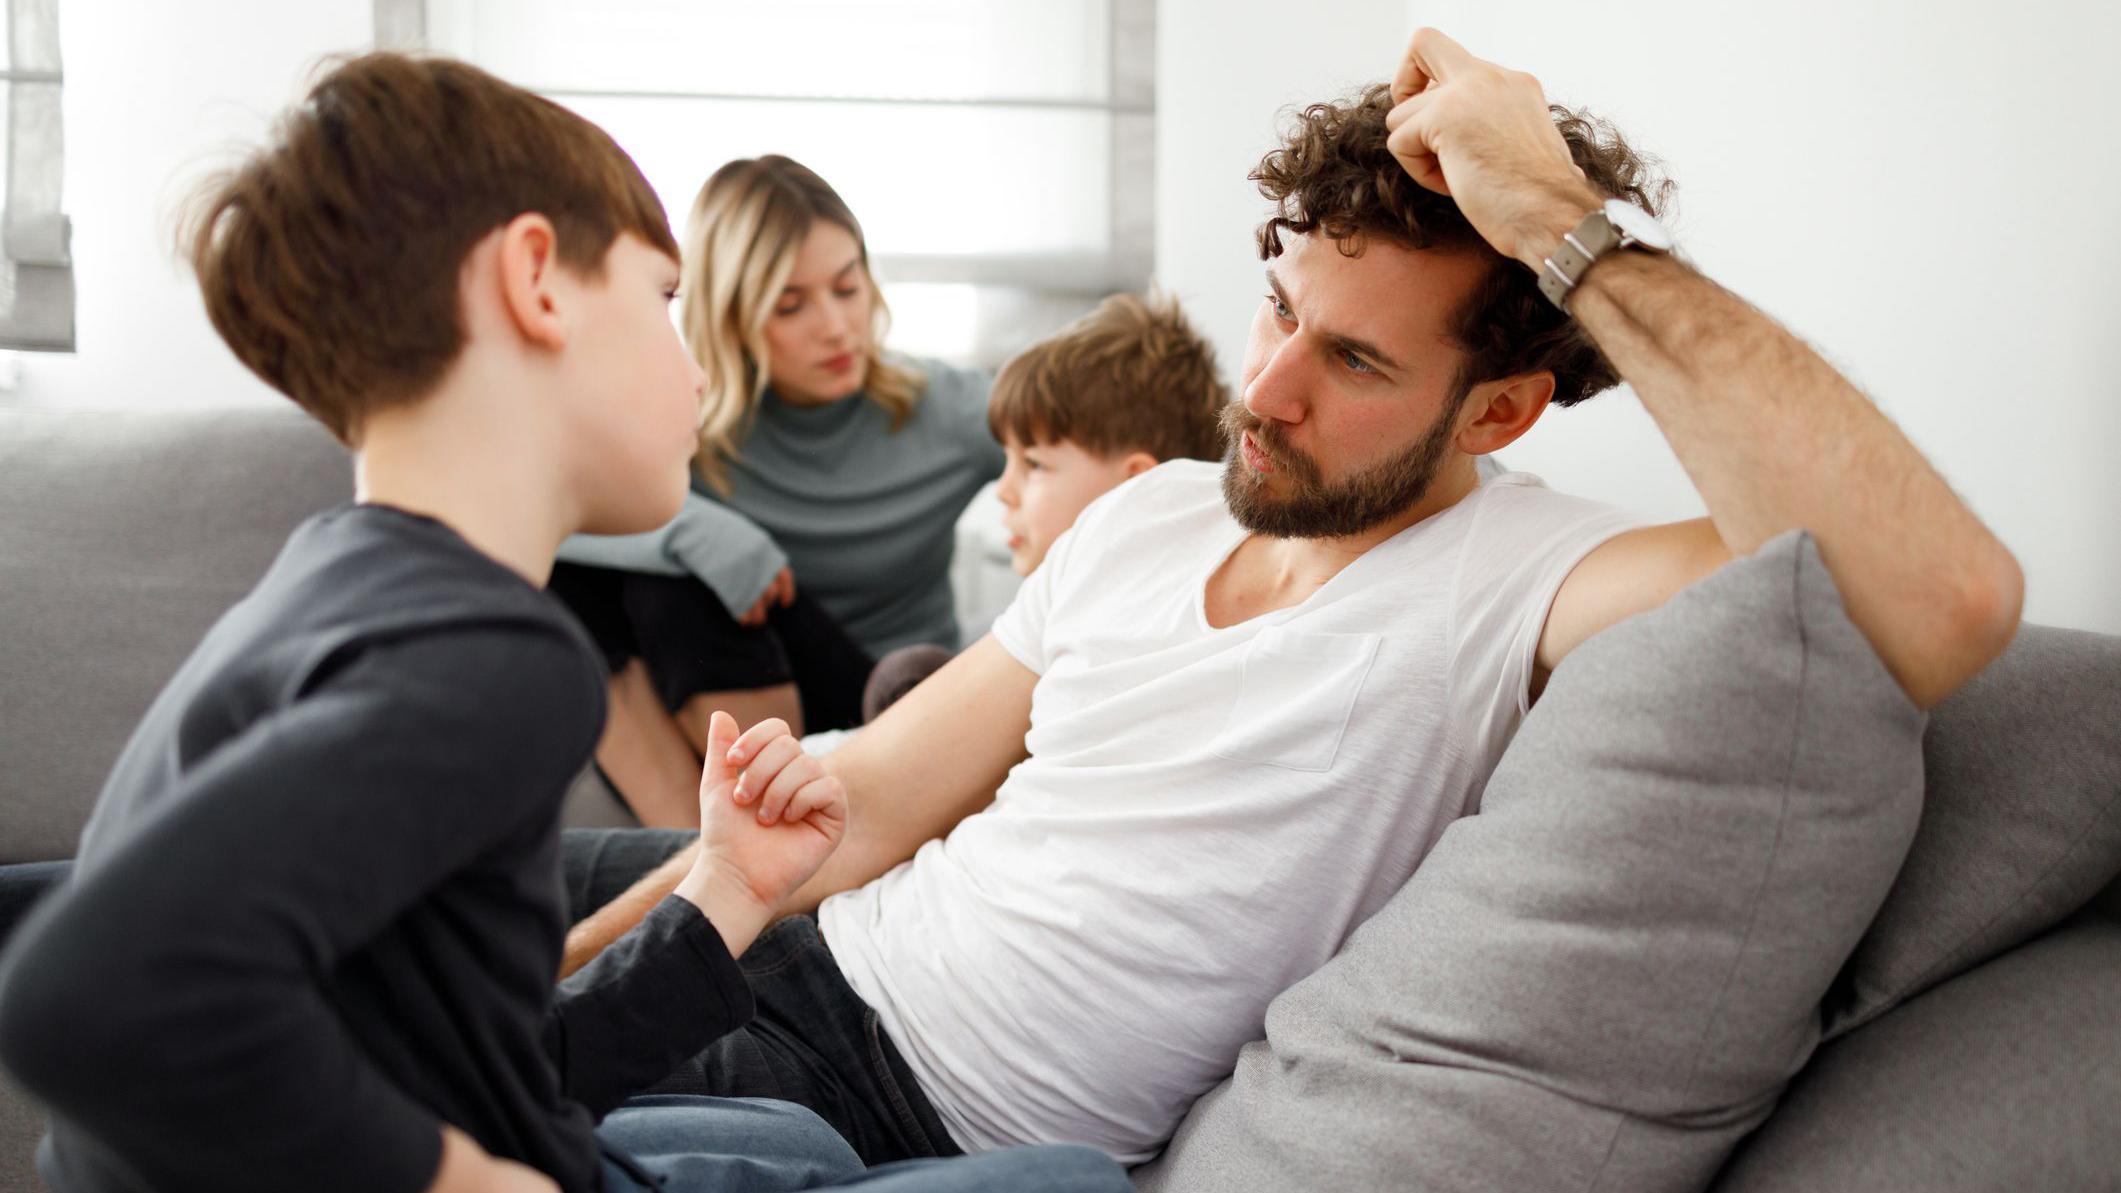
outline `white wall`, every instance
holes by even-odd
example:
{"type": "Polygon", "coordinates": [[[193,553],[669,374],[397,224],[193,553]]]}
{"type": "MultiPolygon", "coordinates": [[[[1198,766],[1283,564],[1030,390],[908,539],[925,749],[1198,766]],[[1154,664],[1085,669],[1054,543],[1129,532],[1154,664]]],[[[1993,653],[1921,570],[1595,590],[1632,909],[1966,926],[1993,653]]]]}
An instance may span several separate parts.
{"type": "MultiPolygon", "coordinates": [[[[2029,619],[2121,633],[2121,379],[2106,358],[2121,308],[2121,149],[2107,59],[2121,40],[2121,8],[2104,4],[1850,3],[1803,0],[1764,5],[1546,0],[1424,0],[1420,4],[1324,3],[1301,14],[1256,1],[1164,0],[1160,10],[1159,278],[1191,303],[1234,372],[1259,278],[1248,235],[1262,208],[1243,176],[1278,105],[1335,93],[1354,80],[1387,77],[1416,22],[1439,26],[1478,54],[1536,74],[1555,100],[1592,106],[1665,161],[1680,184],[1678,235],[1704,270],[1808,338],[1870,394],[2017,553],[2027,572],[2029,619]]],[[[1554,411],[1504,458],[1565,488],[1673,519],[1698,514],[1699,500],[1633,395],[1621,390],[1573,411],[1554,411]]]]}
{"type": "Polygon", "coordinates": [[[372,39],[372,0],[217,0],[213,4],[139,0],[67,0],[60,8],[66,149],[65,209],[72,218],[77,292],[77,353],[22,355],[15,398],[30,403],[218,402],[281,399],[237,363],[211,329],[189,275],[176,262],[171,246],[172,213],[188,182],[229,157],[226,151],[259,140],[271,115],[301,94],[303,74],[323,53],[364,48],[372,39]]]}

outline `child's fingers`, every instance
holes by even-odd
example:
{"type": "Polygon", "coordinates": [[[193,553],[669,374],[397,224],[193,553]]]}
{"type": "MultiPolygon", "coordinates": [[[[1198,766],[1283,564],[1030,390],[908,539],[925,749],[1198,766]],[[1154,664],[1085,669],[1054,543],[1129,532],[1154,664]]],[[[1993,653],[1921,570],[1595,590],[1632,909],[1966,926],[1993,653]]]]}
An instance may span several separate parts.
{"type": "Polygon", "coordinates": [[[824,776],[804,785],[789,802],[783,813],[784,822],[797,823],[817,813],[822,820],[838,823],[844,822],[846,809],[846,795],[842,783],[835,777],[824,776]]]}
{"type": "Polygon", "coordinates": [[[711,713],[706,753],[702,776],[703,787],[733,780],[738,772],[738,767],[729,762],[727,756],[731,748],[738,740],[737,723],[730,714],[720,711],[711,713]]]}
{"type": "Polygon", "coordinates": [[[723,746],[730,764],[740,769],[748,765],[762,747],[776,738],[790,736],[790,726],[781,718],[768,718],[751,727],[732,743],[724,741],[723,746]]]}
{"type": "Polygon", "coordinates": [[[750,765],[744,769],[733,794],[736,804],[746,805],[757,801],[770,787],[786,766],[805,756],[795,739],[784,735],[765,744],[754,757],[750,765]]]}
{"type": "Polygon", "coordinates": [[[762,824],[772,824],[784,818],[783,810],[793,795],[804,785],[820,777],[823,772],[818,762],[806,754],[790,761],[773,779],[759,798],[758,817],[762,824]]]}

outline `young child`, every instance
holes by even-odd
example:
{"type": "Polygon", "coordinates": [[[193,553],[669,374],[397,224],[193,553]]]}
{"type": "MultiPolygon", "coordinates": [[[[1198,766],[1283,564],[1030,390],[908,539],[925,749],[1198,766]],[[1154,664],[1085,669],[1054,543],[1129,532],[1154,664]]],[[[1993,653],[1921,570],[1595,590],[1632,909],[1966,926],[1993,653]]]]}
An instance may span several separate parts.
{"type": "MultiPolygon", "coordinates": [[[[564,925],[557,826],[562,792],[587,759],[604,717],[603,667],[542,584],[568,534],[641,532],[669,521],[685,493],[702,377],[667,319],[679,253],[657,201],[630,160],[598,129],[556,105],[459,63],[376,53],[337,65],[283,121],[272,142],[206,193],[186,237],[214,325],[242,361],[355,449],[357,500],[305,522],[255,589],[216,624],[151,707],[111,774],[83,839],[73,880],[22,927],[0,969],[0,1061],[51,1110],[38,1167],[53,1190],[602,1190],[814,1187],[860,1175],[860,1161],[820,1119],[784,1104],[664,1098],[595,1120],[752,1015],[752,994],[737,963],[775,904],[832,853],[846,824],[845,793],[771,721],[739,737],[726,713],[714,717],[702,795],[702,860],[617,948],[555,993],[564,925]],[[769,824],[737,797],[770,790],[793,802],[769,824]]],[[[1109,1159],[1072,1149],[986,1156],[868,1176],[864,1188],[1125,1187],[1109,1159]]]]}
{"type": "MultiPolygon", "coordinates": [[[[1006,451],[1006,465],[997,487],[1014,572],[1027,577],[1088,505],[1123,482],[1169,459],[1220,460],[1225,446],[1217,415],[1230,396],[1217,374],[1212,348],[1195,332],[1174,299],[1116,293],[1085,316],[1009,360],[996,376],[987,407],[988,424],[1006,451]]],[[[880,661],[864,694],[864,721],[874,717],[951,658],[953,653],[925,645],[893,652],[880,661]]]]}
{"type": "Polygon", "coordinates": [[[990,426],[1005,448],[1007,463],[996,493],[1005,508],[1012,568],[1027,576],[1088,505],[1119,484],[1169,459],[1222,460],[1225,447],[1217,414],[1230,398],[1216,371],[1212,348],[1194,331],[1174,299],[1117,294],[1063,330],[1010,359],[997,376],[987,409],[990,426]]]}

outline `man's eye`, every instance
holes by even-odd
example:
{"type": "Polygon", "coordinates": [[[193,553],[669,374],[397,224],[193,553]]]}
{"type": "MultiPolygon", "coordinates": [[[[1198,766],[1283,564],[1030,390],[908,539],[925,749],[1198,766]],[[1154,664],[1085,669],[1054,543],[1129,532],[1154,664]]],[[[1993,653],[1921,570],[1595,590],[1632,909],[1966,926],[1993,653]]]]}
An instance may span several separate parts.
{"type": "Polygon", "coordinates": [[[1353,371],[1360,373],[1375,373],[1377,370],[1360,356],[1351,351],[1343,349],[1340,354],[1345,364],[1353,371]]]}
{"type": "Polygon", "coordinates": [[[1269,293],[1264,295],[1276,317],[1285,321],[1293,319],[1293,315],[1277,295],[1269,293]]]}

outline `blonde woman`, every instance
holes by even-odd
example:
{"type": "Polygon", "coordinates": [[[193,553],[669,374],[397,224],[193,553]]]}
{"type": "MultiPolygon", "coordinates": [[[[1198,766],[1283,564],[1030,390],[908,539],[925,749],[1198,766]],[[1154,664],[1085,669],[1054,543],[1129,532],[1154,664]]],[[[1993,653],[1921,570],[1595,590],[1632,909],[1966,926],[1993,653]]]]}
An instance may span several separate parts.
{"type": "Polygon", "coordinates": [[[746,724],[781,715],[801,732],[854,725],[874,660],[899,647],[924,643],[955,650],[959,633],[948,578],[955,522],[969,500],[1002,470],[1005,456],[988,427],[986,374],[886,354],[881,338],[889,321],[857,219],[824,179],[787,157],[730,161],[706,181],[693,204],[683,243],[680,319],[684,339],[706,375],[693,497],[677,521],[654,535],[569,540],[552,586],[598,640],[614,670],[612,716],[597,760],[645,824],[688,825],[696,821],[698,761],[709,713],[726,708],[746,724]]]}

